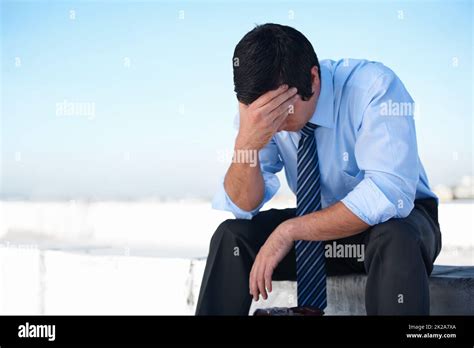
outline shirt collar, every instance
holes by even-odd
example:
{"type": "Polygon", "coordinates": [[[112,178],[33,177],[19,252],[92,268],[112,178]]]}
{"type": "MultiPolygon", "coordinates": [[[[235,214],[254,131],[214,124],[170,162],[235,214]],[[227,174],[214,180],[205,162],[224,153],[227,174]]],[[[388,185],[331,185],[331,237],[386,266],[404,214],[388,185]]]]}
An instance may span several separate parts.
{"type": "Polygon", "coordinates": [[[321,88],[315,111],[309,122],[323,127],[330,128],[334,128],[334,122],[333,107],[334,103],[333,82],[332,73],[326,66],[322,65],[320,66],[321,74],[321,88]]]}

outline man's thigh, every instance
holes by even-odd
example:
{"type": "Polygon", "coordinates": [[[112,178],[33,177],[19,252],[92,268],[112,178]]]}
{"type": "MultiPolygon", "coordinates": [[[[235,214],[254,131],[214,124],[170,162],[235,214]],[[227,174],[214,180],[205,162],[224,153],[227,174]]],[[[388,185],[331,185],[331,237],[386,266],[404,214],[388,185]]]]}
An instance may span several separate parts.
{"type": "Polygon", "coordinates": [[[263,211],[254,216],[251,220],[252,225],[259,231],[257,238],[262,239],[265,241],[272,232],[283,222],[287,220],[295,217],[296,209],[290,208],[286,209],[272,209],[265,211],[263,211]]]}
{"type": "Polygon", "coordinates": [[[366,234],[370,231],[366,230],[358,234],[344,238],[333,240],[325,241],[326,271],[328,276],[349,274],[356,273],[365,273],[364,262],[366,234]]]}
{"type": "Polygon", "coordinates": [[[368,270],[365,261],[367,253],[372,254],[380,247],[378,245],[389,243],[396,244],[395,240],[402,239],[408,243],[418,243],[426,263],[428,266],[426,271],[431,272],[431,266],[440,250],[441,238],[438,222],[434,220],[433,215],[437,215],[437,207],[426,203],[421,204],[415,201],[415,205],[411,213],[405,218],[394,218],[380,224],[371,227],[361,233],[348,237],[336,240],[327,241],[325,246],[327,251],[326,258],[327,271],[328,275],[337,275],[353,273],[366,273],[368,270]],[[341,256],[337,252],[337,248],[343,251],[341,256]],[[435,210],[430,216],[428,210],[435,210]],[[354,249],[356,252],[356,257],[354,257],[354,249]],[[359,251],[363,254],[361,258],[359,251]]]}
{"type": "MultiPolygon", "coordinates": [[[[364,240],[366,255],[365,269],[368,271],[371,259],[376,254],[381,251],[379,258],[393,257],[393,255],[400,255],[399,258],[402,258],[405,251],[409,249],[408,247],[414,245],[418,247],[413,249],[420,251],[427,269],[428,274],[431,273],[433,263],[440,251],[441,236],[438,223],[428,214],[423,206],[416,204],[408,216],[404,218],[394,218],[370,228],[364,235],[364,240]]],[[[396,262],[398,260],[387,260],[385,261],[396,262]]]]}

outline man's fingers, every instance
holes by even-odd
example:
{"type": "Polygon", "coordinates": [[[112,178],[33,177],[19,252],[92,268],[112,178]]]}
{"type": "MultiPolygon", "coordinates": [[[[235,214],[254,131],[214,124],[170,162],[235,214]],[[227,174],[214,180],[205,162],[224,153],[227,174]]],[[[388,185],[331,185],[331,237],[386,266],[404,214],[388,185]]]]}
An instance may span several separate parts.
{"type": "Polygon", "coordinates": [[[256,302],[258,299],[258,294],[256,278],[256,272],[255,274],[256,268],[256,262],[254,262],[250,275],[249,282],[250,293],[253,297],[253,298],[256,302]]]}
{"type": "Polygon", "coordinates": [[[298,95],[294,95],[294,96],[287,100],[283,103],[280,105],[269,114],[269,117],[272,118],[276,119],[277,118],[284,113],[290,111],[290,108],[293,104],[293,107],[298,98],[298,95]]]}
{"type": "Polygon", "coordinates": [[[288,116],[289,116],[289,112],[287,111],[285,111],[285,112],[278,116],[273,122],[273,128],[274,132],[277,132],[280,127],[285,121],[288,116]]]}
{"type": "Polygon", "coordinates": [[[261,107],[262,109],[271,114],[273,114],[273,110],[274,111],[278,114],[282,113],[280,112],[282,111],[278,111],[279,107],[283,104],[288,101],[292,98],[297,95],[297,88],[293,87],[291,88],[285,92],[279,95],[266,104],[261,107]]]}
{"type": "Polygon", "coordinates": [[[266,301],[267,297],[267,293],[265,287],[265,281],[264,277],[265,265],[259,265],[257,275],[257,282],[259,291],[262,295],[262,296],[266,301]]]}
{"type": "Polygon", "coordinates": [[[259,108],[267,104],[276,97],[288,90],[288,86],[286,85],[281,85],[281,86],[274,90],[268,92],[262,95],[253,102],[252,105],[257,108],[259,108]]]}
{"type": "Polygon", "coordinates": [[[276,132],[278,132],[282,124],[284,123],[288,116],[292,114],[293,112],[290,113],[290,106],[296,101],[297,97],[296,95],[293,100],[293,97],[288,104],[288,107],[286,108],[282,108],[283,112],[279,115],[273,120],[273,130],[276,132]]]}
{"type": "Polygon", "coordinates": [[[282,111],[281,114],[276,117],[273,121],[273,127],[275,131],[278,131],[280,127],[285,121],[288,116],[294,113],[294,109],[292,110],[291,108],[297,100],[298,96],[297,95],[292,98],[279,109],[282,111]]]}
{"type": "Polygon", "coordinates": [[[265,268],[264,274],[265,282],[265,286],[269,293],[272,292],[272,278],[273,268],[269,265],[268,264],[265,268]]]}

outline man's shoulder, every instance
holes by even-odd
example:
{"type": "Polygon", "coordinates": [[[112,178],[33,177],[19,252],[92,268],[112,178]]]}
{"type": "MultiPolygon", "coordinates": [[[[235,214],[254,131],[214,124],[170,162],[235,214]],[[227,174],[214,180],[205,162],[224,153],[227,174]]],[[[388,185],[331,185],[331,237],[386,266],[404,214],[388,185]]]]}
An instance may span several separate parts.
{"type": "Polygon", "coordinates": [[[331,72],[335,89],[353,87],[359,91],[364,91],[371,87],[376,80],[385,75],[389,77],[395,77],[396,75],[391,69],[380,62],[363,59],[358,59],[347,58],[339,60],[322,60],[320,63],[322,69],[327,69],[331,72]]]}
{"type": "Polygon", "coordinates": [[[346,75],[355,73],[378,76],[385,73],[394,73],[391,69],[380,62],[363,59],[344,58],[339,60],[333,60],[329,59],[321,60],[320,63],[321,67],[328,69],[334,74],[341,75],[346,75]]]}

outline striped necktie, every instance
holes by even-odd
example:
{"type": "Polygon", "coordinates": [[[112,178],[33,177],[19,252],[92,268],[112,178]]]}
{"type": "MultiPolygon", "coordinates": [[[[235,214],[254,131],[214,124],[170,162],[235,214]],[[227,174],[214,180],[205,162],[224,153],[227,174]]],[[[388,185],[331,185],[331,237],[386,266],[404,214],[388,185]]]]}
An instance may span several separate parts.
{"type": "MultiPolygon", "coordinates": [[[[323,242],[317,241],[302,241],[300,240],[295,242],[297,277],[298,306],[313,306],[322,309],[326,308],[326,274],[325,265],[324,246],[323,242]]],[[[319,210],[321,206],[320,177],[317,149],[315,134],[316,125],[308,122],[301,131],[301,138],[298,145],[297,160],[297,208],[296,213],[298,217],[319,210]]]]}

